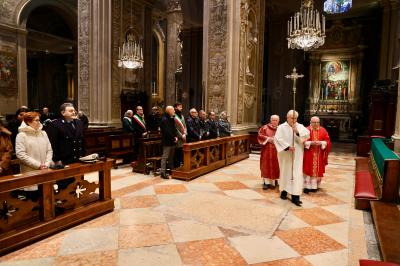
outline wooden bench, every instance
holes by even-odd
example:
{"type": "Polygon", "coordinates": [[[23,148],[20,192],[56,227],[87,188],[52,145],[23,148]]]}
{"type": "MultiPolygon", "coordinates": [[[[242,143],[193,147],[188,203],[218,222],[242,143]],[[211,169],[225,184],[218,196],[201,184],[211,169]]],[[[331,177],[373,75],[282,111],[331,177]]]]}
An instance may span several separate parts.
{"type": "Polygon", "coordinates": [[[379,244],[379,248],[381,252],[382,257],[385,262],[400,263],[400,210],[398,206],[394,203],[385,202],[379,201],[372,201],[371,204],[372,215],[378,239],[379,244]]]}
{"type": "Polygon", "coordinates": [[[27,244],[65,229],[110,211],[114,210],[114,202],[111,196],[111,168],[113,164],[113,159],[90,164],[74,163],[63,169],[57,170],[47,169],[32,171],[27,173],[0,177],[0,199],[1,203],[0,210],[1,217],[0,222],[0,255],[7,253],[27,244]],[[65,189],[55,192],[54,185],[67,177],[74,177],[73,181],[65,189]],[[24,187],[37,185],[39,189],[35,192],[36,199],[25,197],[22,193],[24,187]],[[90,182],[81,178],[86,173],[98,172],[98,182],[90,182]]]}
{"type": "Polygon", "coordinates": [[[178,179],[182,179],[187,181],[199,176],[210,172],[241,160],[248,158],[250,150],[249,147],[249,134],[244,135],[240,135],[220,138],[189,143],[185,143],[183,146],[184,159],[183,166],[175,169],[172,172],[172,177],[178,179]]]}
{"type": "Polygon", "coordinates": [[[362,259],[359,260],[359,265],[362,266],[400,266],[400,265],[396,263],[384,262],[372,260],[362,259]]]}
{"type": "Polygon", "coordinates": [[[387,202],[398,202],[399,198],[400,172],[400,158],[391,150],[384,143],[383,139],[376,138],[371,141],[371,150],[369,159],[365,158],[356,158],[355,189],[354,195],[355,199],[355,204],[357,209],[370,209],[370,201],[379,200],[387,202]]]}
{"type": "Polygon", "coordinates": [[[157,173],[158,166],[160,166],[162,153],[162,141],[161,140],[157,140],[153,141],[143,142],[144,152],[145,170],[145,174],[149,174],[151,169],[152,170],[154,177],[155,175],[156,177],[157,173]]]}
{"type": "Polygon", "coordinates": [[[125,134],[113,135],[108,136],[108,143],[106,155],[108,158],[112,158],[116,160],[114,166],[114,168],[116,168],[125,161],[131,159],[134,152],[133,141],[133,135],[129,133],[123,133],[125,134]],[[123,159],[119,161],[118,159],[123,159]]]}
{"type": "Polygon", "coordinates": [[[88,129],[84,131],[84,139],[85,151],[86,155],[94,153],[98,153],[101,157],[102,156],[106,155],[108,143],[109,141],[108,139],[110,135],[116,135],[123,134],[123,133],[122,129],[112,129],[114,128],[99,129],[95,128],[97,129],[88,129]]]}
{"type": "Polygon", "coordinates": [[[147,156],[146,153],[146,148],[147,144],[145,143],[153,143],[155,140],[157,143],[161,143],[161,136],[158,134],[153,134],[155,135],[150,135],[146,138],[142,138],[138,139],[136,145],[140,146],[139,147],[139,153],[137,156],[137,160],[131,163],[132,169],[133,172],[137,172],[145,174],[149,174],[148,164],[149,162],[146,157],[159,157],[157,156],[152,156],[154,155],[147,156]]]}

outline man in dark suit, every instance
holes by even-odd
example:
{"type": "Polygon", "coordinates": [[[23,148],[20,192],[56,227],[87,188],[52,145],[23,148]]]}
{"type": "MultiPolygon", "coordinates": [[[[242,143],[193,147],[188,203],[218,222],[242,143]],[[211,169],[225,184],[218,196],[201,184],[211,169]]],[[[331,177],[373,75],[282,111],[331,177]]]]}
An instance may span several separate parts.
{"type": "Polygon", "coordinates": [[[210,139],[217,138],[219,135],[218,121],[216,120],[216,116],[215,112],[210,112],[208,116],[208,120],[206,121],[208,126],[209,132],[209,137],[210,139]]]}
{"type": "Polygon", "coordinates": [[[168,160],[168,165],[171,170],[173,168],[174,158],[175,149],[178,141],[178,133],[175,126],[175,121],[174,117],[175,113],[174,107],[170,106],[167,106],[161,122],[161,128],[162,140],[163,152],[161,160],[161,178],[167,179],[168,177],[166,173],[166,166],[168,160]]]}
{"type": "Polygon", "coordinates": [[[76,112],[74,107],[72,103],[63,103],[60,107],[62,117],[53,121],[46,128],[52,147],[53,151],[53,161],[57,164],[68,164],[78,162],[80,157],[85,155],[83,139],[83,127],[82,122],[78,119],[76,119],[76,112]]]}
{"type": "Polygon", "coordinates": [[[200,141],[202,138],[200,130],[201,131],[198,115],[198,114],[197,110],[195,108],[191,108],[189,113],[190,113],[186,123],[187,127],[187,142],[191,142],[200,141]]]}
{"type": "MultiPolygon", "coordinates": [[[[76,112],[72,103],[63,103],[60,107],[62,117],[53,121],[46,126],[46,130],[53,150],[53,160],[56,165],[64,165],[79,162],[79,158],[85,155],[83,133],[83,125],[81,121],[76,118],[76,112]]],[[[58,188],[61,189],[65,189],[70,184],[74,182],[75,178],[71,177],[57,182],[58,188]]]]}
{"type": "Polygon", "coordinates": [[[132,124],[135,144],[134,145],[134,159],[136,160],[140,153],[140,148],[141,143],[140,139],[142,138],[146,138],[148,136],[148,132],[146,124],[144,117],[143,110],[142,106],[137,106],[136,109],[136,113],[132,118],[132,124]]]}

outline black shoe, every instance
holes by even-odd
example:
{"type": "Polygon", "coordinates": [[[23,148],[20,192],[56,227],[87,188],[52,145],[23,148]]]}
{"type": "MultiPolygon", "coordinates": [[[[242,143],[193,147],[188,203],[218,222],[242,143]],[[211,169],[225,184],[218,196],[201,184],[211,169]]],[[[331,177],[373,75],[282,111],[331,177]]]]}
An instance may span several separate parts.
{"type": "Polygon", "coordinates": [[[263,190],[267,190],[271,187],[269,186],[271,185],[263,183],[263,190]]]}
{"type": "Polygon", "coordinates": [[[304,188],[303,191],[306,195],[307,194],[310,192],[310,189],[306,188],[304,188]]]}
{"type": "Polygon", "coordinates": [[[314,192],[313,193],[317,192],[318,189],[310,189],[310,192],[314,192]]]}
{"type": "Polygon", "coordinates": [[[286,191],[282,191],[280,195],[280,197],[282,200],[286,200],[287,198],[287,192],[286,191]]]}
{"type": "Polygon", "coordinates": [[[301,206],[302,202],[300,199],[300,196],[298,195],[292,195],[292,200],[291,200],[293,204],[295,204],[297,206],[301,206]]]}
{"type": "Polygon", "coordinates": [[[169,179],[167,175],[165,173],[161,173],[160,177],[164,179],[169,179]]]}

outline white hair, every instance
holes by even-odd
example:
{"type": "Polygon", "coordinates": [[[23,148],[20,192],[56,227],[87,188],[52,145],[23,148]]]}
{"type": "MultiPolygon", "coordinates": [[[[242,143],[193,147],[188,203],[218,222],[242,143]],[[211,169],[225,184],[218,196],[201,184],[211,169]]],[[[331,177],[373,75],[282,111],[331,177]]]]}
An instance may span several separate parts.
{"type": "Polygon", "coordinates": [[[293,110],[289,110],[287,114],[287,117],[292,117],[293,115],[294,112],[294,118],[298,118],[299,115],[297,111],[293,110]]]}
{"type": "Polygon", "coordinates": [[[271,121],[273,118],[277,118],[279,121],[280,117],[279,116],[275,114],[276,115],[271,115],[270,117],[271,121]]]}
{"type": "Polygon", "coordinates": [[[133,112],[132,110],[128,110],[125,112],[125,116],[127,116],[134,113],[133,112]]]}

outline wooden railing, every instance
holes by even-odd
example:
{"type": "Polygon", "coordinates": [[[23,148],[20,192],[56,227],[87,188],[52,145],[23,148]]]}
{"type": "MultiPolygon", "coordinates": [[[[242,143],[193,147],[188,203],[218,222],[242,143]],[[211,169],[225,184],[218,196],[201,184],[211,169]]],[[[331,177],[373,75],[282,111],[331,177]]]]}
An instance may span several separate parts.
{"type": "Polygon", "coordinates": [[[112,159],[91,164],[74,163],[63,169],[58,170],[44,169],[23,174],[0,177],[0,255],[13,250],[19,247],[87,220],[113,210],[114,202],[111,196],[111,169],[113,165],[112,159]],[[90,182],[84,179],[84,175],[93,172],[98,172],[98,182],[90,182]],[[37,186],[37,191],[27,191],[22,188],[37,186]]]}
{"type": "Polygon", "coordinates": [[[184,162],[183,166],[172,171],[172,177],[177,179],[190,180],[194,178],[217,169],[249,157],[249,135],[242,135],[219,138],[191,143],[183,144],[184,162]]]}

